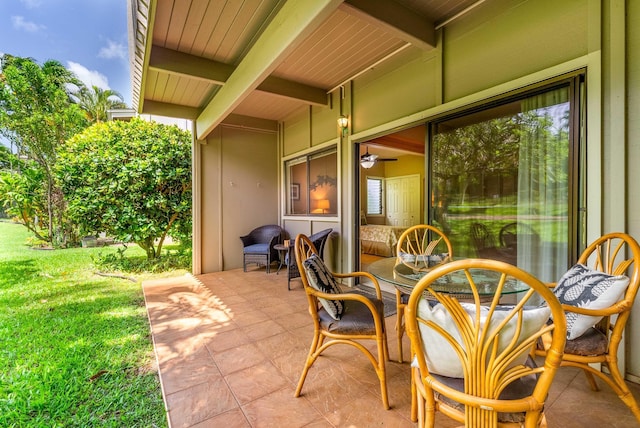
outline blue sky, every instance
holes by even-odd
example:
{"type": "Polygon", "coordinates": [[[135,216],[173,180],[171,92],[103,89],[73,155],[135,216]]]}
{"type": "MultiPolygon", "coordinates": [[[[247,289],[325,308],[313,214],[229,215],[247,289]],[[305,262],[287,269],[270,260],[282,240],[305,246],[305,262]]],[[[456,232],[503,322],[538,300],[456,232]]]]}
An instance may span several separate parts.
{"type": "Polygon", "coordinates": [[[128,56],[127,15],[127,0],[0,0],[0,55],[7,53],[16,56],[33,58],[40,64],[50,59],[58,61],[73,72],[85,83],[118,91],[131,108],[131,89],[128,56]]]}

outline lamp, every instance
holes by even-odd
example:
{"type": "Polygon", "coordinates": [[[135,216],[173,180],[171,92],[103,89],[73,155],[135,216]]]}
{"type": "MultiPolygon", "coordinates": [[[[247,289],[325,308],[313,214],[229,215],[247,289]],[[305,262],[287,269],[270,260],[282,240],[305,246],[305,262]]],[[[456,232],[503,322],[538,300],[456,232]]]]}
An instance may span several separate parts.
{"type": "Polygon", "coordinates": [[[361,159],[360,163],[363,168],[367,169],[372,168],[375,164],[375,160],[361,159]]]}
{"type": "Polygon", "coordinates": [[[369,154],[368,150],[368,146],[366,152],[366,153],[361,156],[360,161],[361,166],[366,169],[372,168],[375,164],[378,157],[377,155],[369,154]]]}
{"type": "Polygon", "coordinates": [[[330,203],[328,199],[317,200],[317,209],[322,209],[322,212],[324,215],[325,211],[330,209],[330,203]]]}
{"type": "Polygon", "coordinates": [[[347,117],[343,115],[341,115],[337,120],[338,125],[340,128],[342,132],[342,136],[346,136],[347,135],[348,125],[349,122],[347,117]]]}

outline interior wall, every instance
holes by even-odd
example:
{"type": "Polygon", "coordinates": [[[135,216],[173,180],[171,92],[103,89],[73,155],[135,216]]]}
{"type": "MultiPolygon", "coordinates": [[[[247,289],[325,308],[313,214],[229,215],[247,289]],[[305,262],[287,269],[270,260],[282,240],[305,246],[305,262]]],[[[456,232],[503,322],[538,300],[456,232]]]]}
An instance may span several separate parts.
{"type": "Polygon", "coordinates": [[[364,169],[360,168],[359,172],[360,202],[360,212],[365,214],[367,223],[370,224],[385,224],[385,219],[384,215],[366,216],[367,208],[367,177],[374,177],[378,178],[380,177],[385,178],[385,168],[384,163],[379,162],[369,169],[364,169]]]}
{"type": "Polygon", "coordinates": [[[201,248],[203,273],[242,267],[242,244],[239,238],[259,226],[269,224],[279,224],[277,203],[279,196],[277,137],[275,133],[226,126],[222,125],[215,130],[208,138],[206,144],[201,147],[202,193],[202,237],[201,248]]]}
{"type": "MultiPolygon", "coordinates": [[[[366,214],[367,196],[367,187],[366,182],[367,176],[387,178],[416,174],[420,175],[421,181],[421,192],[420,205],[421,209],[420,213],[421,219],[425,219],[424,210],[424,157],[416,155],[403,155],[397,157],[398,161],[384,162],[377,162],[371,169],[360,169],[360,187],[361,191],[360,204],[361,212],[366,214]]],[[[385,215],[379,216],[366,216],[367,224],[385,224],[385,215]]]]}

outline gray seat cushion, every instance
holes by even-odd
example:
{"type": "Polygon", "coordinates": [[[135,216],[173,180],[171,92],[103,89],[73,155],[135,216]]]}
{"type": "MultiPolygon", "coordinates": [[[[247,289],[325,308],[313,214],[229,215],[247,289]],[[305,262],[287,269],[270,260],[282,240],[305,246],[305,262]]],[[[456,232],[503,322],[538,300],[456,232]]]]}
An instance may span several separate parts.
{"type": "MultiPolygon", "coordinates": [[[[323,308],[318,311],[322,328],[330,332],[338,334],[367,334],[371,335],[376,334],[375,327],[372,314],[368,307],[363,303],[356,301],[344,301],[345,305],[340,321],[331,317],[323,308]]],[[[384,305],[382,300],[375,299],[371,299],[375,306],[380,316],[384,318],[384,305]]]]}

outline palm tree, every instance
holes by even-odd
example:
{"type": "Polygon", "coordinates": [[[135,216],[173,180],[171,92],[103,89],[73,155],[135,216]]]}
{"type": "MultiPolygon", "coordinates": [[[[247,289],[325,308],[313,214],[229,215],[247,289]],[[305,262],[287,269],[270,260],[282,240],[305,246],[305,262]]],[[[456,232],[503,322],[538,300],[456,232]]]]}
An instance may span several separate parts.
{"type": "Polygon", "coordinates": [[[122,108],[126,108],[122,95],[117,91],[109,89],[102,89],[92,84],[91,90],[85,86],[81,86],[79,90],[74,95],[79,106],[85,113],[89,121],[95,123],[107,120],[107,112],[109,109],[122,108]]]}

